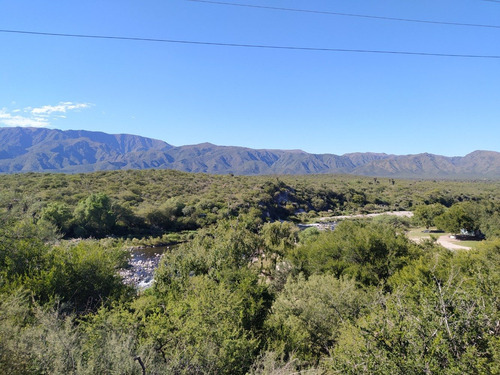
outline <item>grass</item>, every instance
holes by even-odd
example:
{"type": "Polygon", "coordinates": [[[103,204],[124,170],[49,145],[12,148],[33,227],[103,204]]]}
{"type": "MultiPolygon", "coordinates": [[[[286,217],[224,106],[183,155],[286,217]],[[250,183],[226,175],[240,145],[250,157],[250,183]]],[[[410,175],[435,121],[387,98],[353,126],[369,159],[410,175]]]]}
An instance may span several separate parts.
{"type": "Polygon", "coordinates": [[[482,240],[452,240],[454,239],[450,240],[458,245],[459,245],[472,248],[476,247],[478,244],[482,242],[482,240]]]}
{"type": "Polygon", "coordinates": [[[423,227],[418,227],[410,230],[407,234],[408,238],[414,240],[427,239],[431,239],[431,235],[435,237],[437,237],[448,234],[444,232],[440,231],[439,231],[435,228],[433,228],[429,229],[429,232],[423,232],[427,230],[427,229],[423,227]]]}

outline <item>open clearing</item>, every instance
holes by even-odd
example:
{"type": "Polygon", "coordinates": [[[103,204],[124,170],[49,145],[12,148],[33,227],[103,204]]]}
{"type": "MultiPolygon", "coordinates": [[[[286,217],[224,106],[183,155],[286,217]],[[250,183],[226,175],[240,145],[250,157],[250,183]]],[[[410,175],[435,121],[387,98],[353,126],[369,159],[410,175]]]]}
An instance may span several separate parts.
{"type": "Polygon", "coordinates": [[[413,229],[407,233],[408,237],[409,238],[414,241],[417,242],[427,239],[437,238],[436,242],[442,246],[446,248],[451,250],[466,249],[470,249],[476,246],[476,245],[482,241],[464,241],[451,238],[450,239],[451,233],[446,233],[438,231],[434,228],[427,232],[423,232],[427,229],[421,227],[413,229]]]}

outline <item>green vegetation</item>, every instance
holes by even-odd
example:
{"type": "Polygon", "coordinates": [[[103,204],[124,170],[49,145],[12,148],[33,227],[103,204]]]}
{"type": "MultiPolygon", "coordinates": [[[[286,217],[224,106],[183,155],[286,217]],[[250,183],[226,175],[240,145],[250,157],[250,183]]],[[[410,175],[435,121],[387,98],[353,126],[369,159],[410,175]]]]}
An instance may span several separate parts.
{"type": "Polygon", "coordinates": [[[0,192],[0,373],[11,374],[340,374],[496,374],[500,372],[500,300],[500,232],[498,184],[487,182],[452,182],[367,179],[349,176],[267,177],[214,176],[150,170],[71,175],[26,174],[1,178],[0,192]],[[487,238],[470,251],[448,251],[429,239],[414,243],[406,237],[411,224],[408,218],[382,216],[371,219],[342,221],[333,231],[298,230],[294,222],[306,222],[319,216],[413,209],[415,224],[458,232],[480,230],[487,238]],[[123,247],[182,241],[163,256],[152,287],[140,293],[123,284],[116,271],[127,263],[129,254],[123,247]]]}
{"type": "Polygon", "coordinates": [[[480,202],[491,216],[499,217],[496,211],[500,194],[499,186],[496,182],[478,181],[432,181],[400,180],[336,175],[257,177],[192,174],[168,170],[128,170],[75,175],[57,174],[33,174],[3,175],[0,181],[0,210],[6,211],[13,217],[29,216],[36,222],[43,220],[54,225],[67,237],[102,237],[110,234],[129,237],[160,236],[166,233],[197,229],[243,213],[254,217],[256,226],[263,220],[286,220],[308,222],[322,216],[404,210],[413,210],[416,206],[449,207],[458,202],[480,202]]]}
{"type": "Polygon", "coordinates": [[[427,205],[422,204],[415,207],[414,214],[414,218],[417,224],[424,225],[428,230],[432,226],[434,226],[436,217],[442,215],[447,208],[440,203],[435,203],[427,205]]]}

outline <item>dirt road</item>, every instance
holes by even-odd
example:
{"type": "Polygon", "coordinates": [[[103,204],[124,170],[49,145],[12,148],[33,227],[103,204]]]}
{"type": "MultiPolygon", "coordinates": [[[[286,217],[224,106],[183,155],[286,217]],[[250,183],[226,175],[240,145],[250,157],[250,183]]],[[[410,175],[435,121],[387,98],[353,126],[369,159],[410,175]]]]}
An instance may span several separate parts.
{"type": "Polygon", "coordinates": [[[437,243],[446,248],[451,250],[455,250],[464,249],[469,250],[472,248],[465,246],[459,245],[455,242],[450,239],[448,235],[443,235],[438,238],[437,243]]]}

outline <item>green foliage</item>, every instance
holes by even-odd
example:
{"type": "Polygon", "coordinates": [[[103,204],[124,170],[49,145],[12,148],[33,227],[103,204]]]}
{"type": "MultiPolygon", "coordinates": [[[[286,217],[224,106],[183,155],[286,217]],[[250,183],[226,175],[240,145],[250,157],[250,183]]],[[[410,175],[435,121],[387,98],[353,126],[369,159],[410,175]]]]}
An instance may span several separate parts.
{"type": "Polygon", "coordinates": [[[166,369],[173,373],[244,374],[251,364],[260,345],[258,336],[264,321],[269,303],[269,297],[264,286],[259,283],[257,276],[247,269],[226,273],[224,280],[218,282],[207,275],[192,276],[185,280],[182,290],[158,295],[157,300],[152,300],[153,306],[148,309],[152,312],[148,317],[145,329],[146,338],[157,349],[166,369]]]}
{"type": "Polygon", "coordinates": [[[104,246],[96,242],[85,241],[75,244],[69,244],[56,246],[48,244],[38,238],[43,236],[44,232],[39,232],[40,226],[27,223],[18,223],[0,228],[0,292],[9,292],[21,286],[30,290],[34,295],[34,299],[39,302],[45,303],[55,298],[66,304],[68,309],[80,312],[94,309],[102,303],[110,299],[120,298],[127,290],[116,273],[117,269],[125,264],[127,253],[111,246],[104,246]]]}
{"type": "Polygon", "coordinates": [[[290,279],[274,303],[272,309],[272,314],[267,323],[270,334],[268,338],[270,347],[288,357],[294,354],[300,361],[316,362],[321,355],[327,354],[329,349],[337,340],[339,328],[343,323],[356,320],[368,304],[367,293],[357,288],[353,279],[338,279],[331,275],[313,275],[307,280],[300,274],[296,280],[290,279]]]}
{"type": "Polygon", "coordinates": [[[414,214],[414,219],[418,225],[422,225],[429,229],[430,227],[435,225],[435,218],[441,215],[445,212],[446,207],[439,203],[428,205],[419,205],[415,207],[414,214]]]}
{"type": "Polygon", "coordinates": [[[331,273],[339,277],[343,275],[352,277],[366,285],[375,285],[386,279],[400,268],[405,265],[408,260],[418,255],[417,246],[409,242],[405,235],[394,228],[390,225],[357,221],[344,221],[338,225],[334,231],[321,233],[317,241],[310,244],[304,244],[298,247],[291,253],[290,258],[297,267],[308,275],[312,274],[331,273]]]}
{"type": "Polygon", "coordinates": [[[483,209],[482,214],[480,220],[480,231],[489,239],[500,238],[500,208],[498,204],[493,201],[490,201],[483,205],[483,209]]]}
{"type": "Polygon", "coordinates": [[[388,374],[500,374],[499,306],[500,272],[500,245],[497,240],[480,243],[476,250],[449,252],[429,241],[418,244],[409,241],[404,234],[410,223],[405,219],[383,216],[369,220],[341,222],[334,231],[319,231],[314,228],[299,232],[293,223],[277,219],[301,220],[320,216],[398,210],[417,205],[416,212],[443,208],[434,203],[450,207],[441,217],[464,228],[479,228],[491,238],[500,235],[499,205],[500,193],[497,183],[388,180],[347,176],[294,176],[264,177],[218,176],[149,170],[68,175],[32,174],[3,177],[0,181],[0,374],[142,374],[136,357],[140,357],[148,374],[388,374]],[[120,249],[125,246],[155,245],[182,241],[186,242],[166,253],[156,273],[154,287],[136,294],[121,283],[116,271],[126,263],[127,253],[120,249]],[[108,238],[96,240],[60,240],[60,233],[108,238]],[[117,235],[128,236],[125,241],[112,238],[117,235]]]}
{"type": "Polygon", "coordinates": [[[435,223],[438,228],[453,233],[459,233],[462,228],[469,232],[472,233],[479,229],[480,221],[480,213],[476,204],[469,202],[456,203],[439,216],[435,217],[435,223]]]}
{"type": "Polygon", "coordinates": [[[54,225],[64,234],[68,233],[72,225],[73,215],[70,208],[66,204],[58,202],[51,202],[45,207],[43,209],[41,213],[41,219],[50,223],[54,225]]]}
{"type": "MultiPolygon", "coordinates": [[[[474,275],[496,274],[494,288],[498,286],[498,254],[490,264],[484,262],[485,253],[481,251],[454,256],[445,252],[427,256],[407,266],[390,280],[395,290],[380,302],[378,307],[354,324],[345,326],[338,343],[325,363],[332,371],[350,374],[394,373],[403,374],[432,373],[445,374],[495,373],[499,370],[498,361],[499,344],[497,323],[499,318],[497,293],[470,277],[470,267],[476,268],[474,275]]],[[[488,250],[498,253],[497,244],[488,250]]]]}
{"type": "Polygon", "coordinates": [[[154,363],[151,363],[151,358],[155,356],[153,348],[141,344],[139,340],[139,331],[136,317],[125,306],[116,304],[112,310],[103,307],[93,315],[89,315],[78,322],[79,343],[77,351],[78,374],[135,374],[139,375],[141,371],[140,365],[133,359],[139,355],[148,365],[150,373],[155,370],[154,363]]]}
{"type": "Polygon", "coordinates": [[[303,230],[298,233],[299,242],[302,244],[311,243],[315,241],[316,241],[320,234],[320,232],[317,228],[313,227],[310,227],[303,230]]]}
{"type": "Polygon", "coordinates": [[[290,250],[296,246],[298,239],[298,228],[290,222],[275,222],[264,224],[261,230],[260,235],[263,241],[263,245],[258,258],[261,272],[269,277],[272,281],[271,287],[280,289],[286,280],[287,273],[289,266],[286,262],[282,262],[290,250]],[[277,264],[282,261],[280,265],[277,264]]]}
{"type": "Polygon", "coordinates": [[[210,230],[201,231],[190,243],[181,246],[165,256],[155,276],[156,283],[154,291],[162,308],[153,314],[147,327],[147,336],[154,340],[155,346],[161,348],[160,352],[168,368],[177,373],[190,373],[197,372],[215,374],[233,374],[244,373],[249,368],[260,345],[258,334],[261,330],[268,311],[271,299],[266,286],[260,282],[258,274],[248,267],[253,257],[257,254],[261,242],[255,234],[245,229],[235,221],[227,221],[210,230]]]}
{"type": "Polygon", "coordinates": [[[146,214],[146,219],[148,224],[159,229],[166,231],[172,231],[176,229],[177,223],[177,218],[184,215],[185,211],[189,215],[189,210],[184,211],[185,207],[184,203],[177,200],[170,199],[157,208],[151,208],[146,214]]]}
{"type": "Polygon", "coordinates": [[[286,251],[292,249],[297,242],[298,238],[298,230],[296,226],[289,222],[275,222],[273,223],[268,223],[264,224],[261,231],[264,241],[268,248],[282,255],[286,254],[286,251]]]}
{"type": "Polygon", "coordinates": [[[111,200],[105,193],[100,193],[96,194],[92,194],[85,199],[79,202],[75,210],[74,216],[78,227],[75,231],[77,235],[101,237],[111,233],[115,226],[117,218],[112,208],[111,200]]]}
{"type": "Polygon", "coordinates": [[[39,306],[30,306],[28,292],[17,290],[8,296],[4,295],[0,299],[0,351],[0,373],[5,374],[17,375],[38,374],[77,374],[76,353],[78,349],[78,339],[76,331],[72,324],[71,319],[58,316],[56,311],[43,309],[39,306]]]}
{"type": "Polygon", "coordinates": [[[409,217],[385,214],[383,215],[376,216],[371,219],[374,223],[385,224],[392,226],[394,229],[399,230],[407,230],[411,225],[411,221],[409,217]]]}
{"type": "MultiPolygon", "coordinates": [[[[137,337],[137,330],[133,324],[133,317],[118,306],[112,313],[103,309],[85,321],[77,321],[73,315],[62,315],[56,308],[44,307],[29,302],[29,294],[21,290],[0,299],[0,336],[0,373],[14,375],[63,374],[85,375],[100,374],[141,374],[140,368],[133,358],[139,354],[147,361],[152,357],[153,349],[146,346],[140,346],[137,337]]],[[[153,371],[155,366],[149,366],[153,371]]]]}
{"type": "Polygon", "coordinates": [[[43,239],[45,235],[44,231],[39,231],[40,228],[29,222],[23,221],[16,223],[4,223],[0,228],[0,291],[7,291],[15,289],[25,283],[27,279],[39,277],[47,265],[46,255],[50,247],[44,243],[43,239]]]}
{"type": "Polygon", "coordinates": [[[320,375],[324,374],[324,370],[317,368],[306,368],[302,370],[298,360],[294,356],[286,361],[275,352],[264,352],[256,361],[248,373],[248,375],[301,375],[299,374],[308,375],[320,375]]]}
{"type": "Polygon", "coordinates": [[[261,240],[257,235],[245,229],[236,221],[223,221],[213,228],[199,231],[191,242],[181,245],[173,251],[165,255],[162,262],[155,275],[155,288],[164,292],[182,283],[188,278],[195,275],[208,275],[212,278],[218,280],[224,277],[225,271],[237,269],[247,266],[254,256],[258,256],[261,240]]]}
{"type": "Polygon", "coordinates": [[[75,245],[57,246],[47,253],[47,269],[37,278],[26,283],[42,300],[46,300],[52,296],[56,296],[63,302],[69,304],[69,308],[77,312],[92,311],[103,304],[126,295],[127,290],[117,273],[118,268],[125,265],[128,254],[121,250],[103,246],[96,242],[83,241],[75,245]]]}
{"type": "Polygon", "coordinates": [[[282,176],[278,178],[266,176],[231,176],[199,174],[192,174],[169,170],[130,170],[68,175],[60,174],[39,174],[33,173],[3,176],[0,182],[0,210],[8,211],[16,218],[27,217],[37,219],[43,215],[58,227],[66,236],[145,235],[162,235],[166,231],[192,230],[212,224],[219,220],[250,213],[255,225],[259,225],[263,218],[289,220],[306,220],[311,217],[337,215],[344,213],[360,213],[407,209],[418,203],[430,204],[439,203],[449,206],[457,202],[472,201],[493,205],[500,198],[500,192],[495,182],[426,181],[379,179],[373,184],[373,178],[335,175],[282,176]],[[84,214],[84,210],[95,203],[90,202],[84,203],[89,197],[102,194],[110,198],[112,210],[103,210],[104,216],[100,221],[103,227],[99,229],[92,220],[93,214],[84,214]],[[74,213],[78,205],[79,218],[89,225],[89,234],[83,224],[67,231],[67,209],[74,213]],[[111,220],[114,215],[116,224],[111,220]]]}

